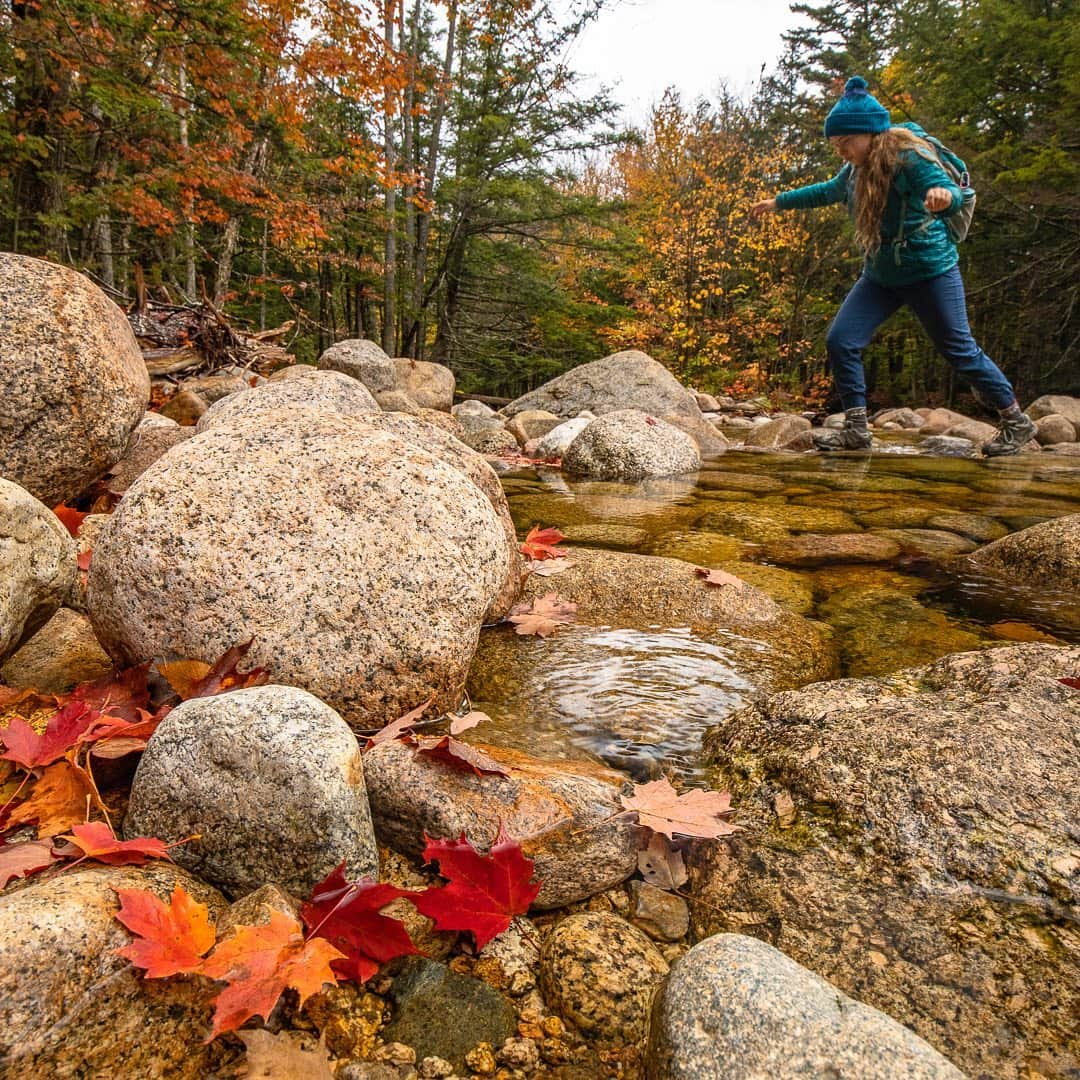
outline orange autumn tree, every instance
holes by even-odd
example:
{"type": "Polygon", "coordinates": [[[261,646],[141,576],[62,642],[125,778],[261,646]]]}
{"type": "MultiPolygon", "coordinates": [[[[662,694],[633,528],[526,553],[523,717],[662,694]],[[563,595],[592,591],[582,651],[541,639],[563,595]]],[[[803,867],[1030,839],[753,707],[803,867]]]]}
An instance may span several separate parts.
{"type": "Polygon", "coordinates": [[[805,218],[778,214],[759,221],[750,220],[749,206],[772,192],[788,169],[783,148],[754,148],[746,115],[729,99],[688,109],[671,89],[654,108],[645,131],[612,158],[613,185],[625,201],[624,224],[634,238],[623,284],[630,312],[603,333],[614,348],[641,348],[669,365],[678,376],[704,389],[732,389],[742,393],[767,390],[781,383],[815,394],[821,367],[811,351],[806,320],[814,298],[804,295],[808,264],[823,256],[805,218]]]}

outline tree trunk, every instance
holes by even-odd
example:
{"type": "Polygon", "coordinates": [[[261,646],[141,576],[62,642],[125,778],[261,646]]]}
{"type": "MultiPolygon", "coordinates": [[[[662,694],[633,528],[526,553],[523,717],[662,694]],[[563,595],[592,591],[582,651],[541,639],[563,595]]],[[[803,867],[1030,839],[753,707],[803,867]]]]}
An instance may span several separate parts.
{"type": "Polygon", "coordinates": [[[418,214],[416,247],[414,259],[412,304],[413,320],[407,336],[407,354],[418,359],[424,359],[426,328],[426,306],[425,293],[427,252],[430,232],[431,214],[430,206],[433,195],[438,164],[439,141],[448,98],[449,82],[453,65],[458,7],[458,0],[449,0],[447,38],[441,79],[438,88],[423,182],[424,207],[418,214]]]}
{"type": "MultiPolygon", "coordinates": [[[[414,116],[416,81],[419,70],[420,23],[422,0],[415,0],[407,49],[408,65],[402,123],[403,152],[402,157],[402,170],[406,178],[403,193],[403,247],[400,265],[406,282],[414,272],[416,171],[414,144],[414,116]]],[[[415,316],[411,290],[402,289],[403,300],[398,338],[402,343],[402,355],[414,355],[406,348],[406,334],[415,316]]],[[[399,29],[400,49],[406,51],[403,1],[400,9],[401,23],[399,29]]]]}
{"type": "MultiPolygon", "coordinates": [[[[195,228],[193,218],[193,200],[187,195],[182,208],[184,223],[182,233],[184,260],[184,287],[185,299],[189,302],[195,301],[197,288],[195,257],[195,228]]],[[[179,134],[181,147],[186,155],[190,147],[188,126],[187,83],[185,66],[182,61],[178,67],[178,90],[182,101],[179,112],[179,134]]]]}
{"type": "MultiPolygon", "coordinates": [[[[228,220],[224,229],[215,282],[213,298],[215,306],[219,308],[223,305],[227,296],[231,277],[232,264],[236,249],[241,225],[241,217],[232,215],[228,220]]],[[[244,171],[254,177],[262,176],[267,160],[268,141],[265,136],[258,136],[253,139],[244,166],[244,171]]]]}
{"type": "MultiPolygon", "coordinates": [[[[382,348],[390,356],[396,355],[396,308],[395,304],[397,287],[396,266],[396,191],[394,175],[396,164],[392,125],[392,120],[395,110],[395,97],[393,88],[388,85],[384,97],[384,154],[387,177],[384,199],[385,221],[382,348]]],[[[404,0],[383,0],[384,38],[388,53],[394,50],[395,16],[396,7],[404,0]]]]}

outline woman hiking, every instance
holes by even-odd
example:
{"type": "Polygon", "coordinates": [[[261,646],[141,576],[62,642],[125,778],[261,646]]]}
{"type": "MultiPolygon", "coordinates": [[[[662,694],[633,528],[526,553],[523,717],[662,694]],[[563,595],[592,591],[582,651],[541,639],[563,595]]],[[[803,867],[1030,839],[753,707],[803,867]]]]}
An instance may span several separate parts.
{"type": "Polygon", "coordinates": [[[962,193],[940,164],[923,131],[914,125],[892,127],[888,111],[869,93],[864,79],[854,76],[825,120],[824,132],[845,163],[834,179],[778,194],[751,206],[752,217],[779,210],[820,207],[845,202],[865,257],[863,272],[844,300],[829,329],[826,342],[829,364],[845,415],[844,429],[813,436],[816,448],[826,451],[870,449],[862,354],[878,327],[905,303],[913,310],[940,354],[972,384],[980,400],[998,411],[1000,422],[994,437],[981,448],[986,456],[1017,454],[1036,432],[1033,423],[1021,410],[1010,382],[976,343],[969,329],[957,250],[943,219],[961,209],[962,193]]]}

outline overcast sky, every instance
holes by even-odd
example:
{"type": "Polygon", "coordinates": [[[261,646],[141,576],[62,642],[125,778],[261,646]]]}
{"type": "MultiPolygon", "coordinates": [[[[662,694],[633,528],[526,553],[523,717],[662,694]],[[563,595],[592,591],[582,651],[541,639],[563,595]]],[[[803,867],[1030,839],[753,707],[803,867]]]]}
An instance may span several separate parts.
{"type": "Polygon", "coordinates": [[[789,11],[790,0],[612,0],[611,6],[585,32],[568,55],[572,68],[612,87],[617,101],[624,106],[623,121],[639,124],[669,84],[678,87],[687,103],[700,95],[711,96],[721,79],[739,94],[749,89],[757,77],[763,62],[771,69],[782,51],[781,33],[797,24],[798,18],[789,11]]]}

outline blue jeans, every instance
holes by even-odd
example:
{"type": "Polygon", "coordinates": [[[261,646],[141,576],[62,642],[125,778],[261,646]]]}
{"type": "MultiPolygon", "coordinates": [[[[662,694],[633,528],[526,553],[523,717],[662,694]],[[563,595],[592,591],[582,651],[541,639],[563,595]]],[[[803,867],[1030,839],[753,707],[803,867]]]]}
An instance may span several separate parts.
{"type": "Polygon", "coordinates": [[[843,302],[827,334],[827,349],[830,367],[844,410],[866,406],[866,392],[862,353],[881,324],[905,303],[913,310],[939,352],[957,372],[970,382],[983,402],[994,409],[1003,410],[1015,401],[1015,392],[1006,377],[974,341],[968,323],[963,282],[956,266],[937,277],[907,285],[888,287],[876,283],[864,275],[860,277],[843,302]]]}

